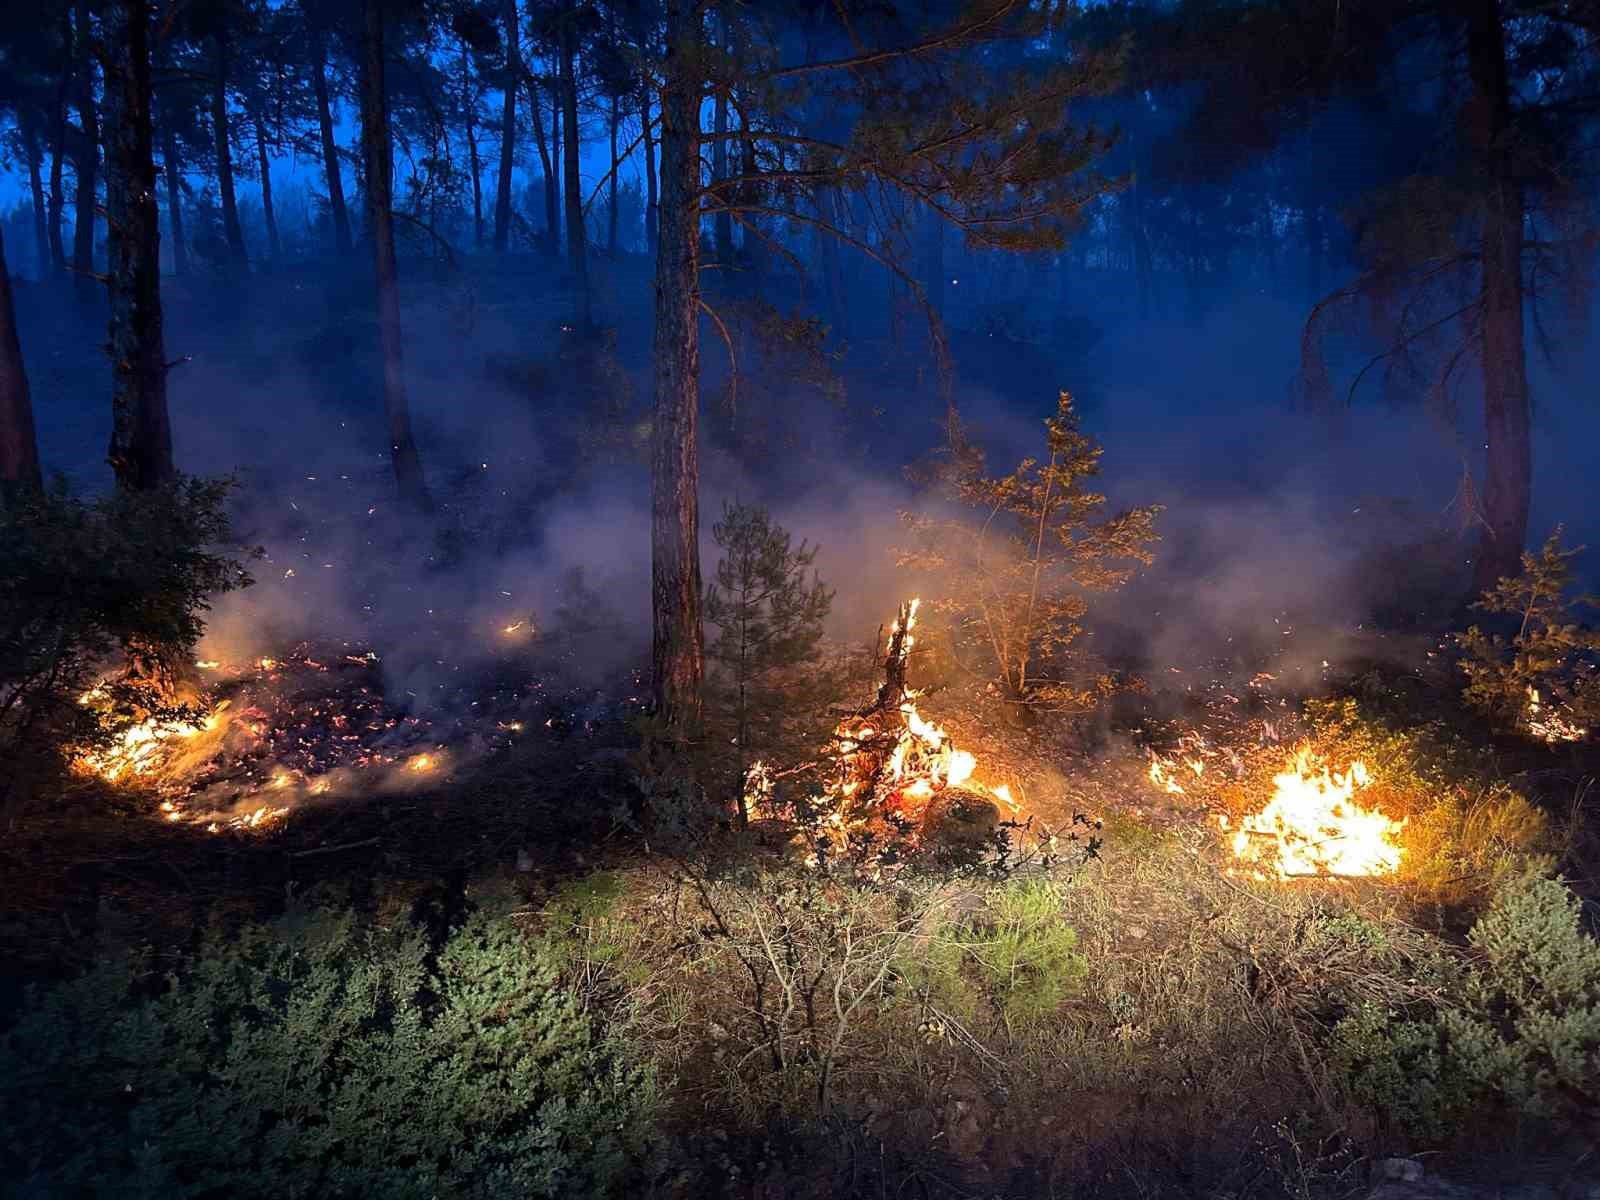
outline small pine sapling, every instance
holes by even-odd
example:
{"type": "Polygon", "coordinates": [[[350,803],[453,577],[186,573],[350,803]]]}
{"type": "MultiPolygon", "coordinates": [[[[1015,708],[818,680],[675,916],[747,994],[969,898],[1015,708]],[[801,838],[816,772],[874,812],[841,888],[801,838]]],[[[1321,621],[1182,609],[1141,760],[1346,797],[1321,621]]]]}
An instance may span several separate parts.
{"type": "MultiPolygon", "coordinates": [[[[791,535],[760,506],[725,505],[722,520],[713,525],[713,539],[725,553],[705,594],[705,621],[717,631],[707,647],[710,710],[714,721],[724,724],[736,751],[739,791],[754,756],[772,749],[787,719],[812,709],[817,674],[809,673],[810,684],[793,669],[817,661],[824,624],[834,596],[811,569],[818,549],[803,541],[795,547],[791,535]]],[[[748,819],[742,799],[738,806],[741,823],[748,819]]]]}
{"type": "Polygon", "coordinates": [[[1572,561],[1584,548],[1562,549],[1559,526],[1537,554],[1524,551],[1522,575],[1503,578],[1472,607],[1517,621],[1517,631],[1509,637],[1486,632],[1475,624],[1456,638],[1464,654],[1461,665],[1469,680],[1463,694],[1468,706],[1507,728],[1518,729],[1548,741],[1581,740],[1600,718],[1600,633],[1573,620],[1579,609],[1600,607],[1600,598],[1568,596],[1573,580],[1572,561]]]}
{"type": "Polygon", "coordinates": [[[984,455],[954,420],[950,425],[948,460],[937,473],[947,500],[954,502],[955,511],[901,514],[916,542],[898,553],[900,566],[929,572],[940,589],[929,604],[948,619],[953,641],[959,646],[975,644],[1011,703],[1034,709],[1081,712],[1093,707],[1097,690],[1075,685],[1061,675],[1068,649],[1081,632],[1089,593],[1111,591],[1125,584],[1137,566],[1151,563],[1158,506],[1135,507],[1102,519],[1106,496],[1086,486],[1101,470],[1102,447],[1081,430],[1070,393],[1060,393],[1056,414],[1046,420],[1048,459],[1025,458],[1010,474],[994,478],[986,474],[984,455]]]}

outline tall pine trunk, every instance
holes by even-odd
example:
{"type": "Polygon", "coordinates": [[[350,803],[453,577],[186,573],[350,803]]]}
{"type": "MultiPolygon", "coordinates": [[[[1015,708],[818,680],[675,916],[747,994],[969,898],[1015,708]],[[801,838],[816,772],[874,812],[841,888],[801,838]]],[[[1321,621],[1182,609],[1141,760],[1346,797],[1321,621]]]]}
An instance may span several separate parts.
{"type": "Polygon", "coordinates": [[[270,260],[276,262],[281,260],[281,245],[274,207],[270,171],[270,160],[263,122],[258,113],[253,119],[264,217],[268,238],[270,260]]]}
{"type": "Polygon", "coordinates": [[[79,288],[86,294],[92,294],[93,284],[96,196],[99,155],[99,133],[94,101],[94,61],[90,48],[89,7],[85,0],[76,3],[77,71],[75,97],[80,129],[75,159],[76,173],[73,266],[79,288]]]}
{"type": "Polygon", "coordinates": [[[1468,16],[1467,51],[1472,93],[1469,126],[1481,161],[1478,177],[1483,186],[1483,277],[1481,361],[1483,380],[1486,451],[1482,522],[1473,583],[1479,593],[1501,578],[1519,574],[1529,515],[1531,483],[1530,411],[1526,367],[1522,268],[1524,200],[1514,173],[1510,92],[1506,59],[1506,39],[1498,0],[1475,0],[1468,16]]]}
{"type": "Polygon", "coordinates": [[[614,259],[618,249],[618,184],[619,168],[617,139],[620,116],[619,98],[614,95],[610,97],[609,124],[610,171],[608,189],[608,210],[607,251],[614,259]]]}
{"type": "Polygon", "coordinates": [[[501,145],[497,181],[493,249],[503,253],[508,249],[511,213],[511,190],[516,131],[515,100],[521,69],[517,7],[516,0],[504,0],[502,11],[503,35],[506,41],[506,58],[501,127],[501,145]]]}
{"type": "Polygon", "coordinates": [[[109,346],[113,366],[112,429],[108,458],[120,486],[140,490],[157,488],[175,479],[167,401],[167,379],[160,286],[159,233],[152,127],[149,46],[149,0],[113,0],[106,8],[106,99],[108,114],[108,160],[106,176],[110,307],[109,346]]]}
{"type": "Polygon", "coordinates": [[[31,398],[16,323],[9,271],[5,260],[3,238],[0,238],[0,501],[9,492],[21,489],[38,489],[42,482],[31,398]]]}
{"type": "Polygon", "coordinates": [[[545,214],[545,252],[552,257],[559,256],[560,204],[556,173],[553,168],[552,157],[553,149],[547,136],[537,82],[530,71],[525,76],[528,101],[534,129],[536,147],[541,164],[545,214]]]}
{"type": "Polygon", "coordinates": [[[168,202],[168,221],[173,251],[174,273],[179,279],[189,275],[189,264],[182,210],[181,170],[176,133],[169,122],[164,132],[163,160],[168,202]]]}
{"type": "Polygon", "coordinates": [[[666,0],[666,80],[662,98],[660,230],[655,282],[654,417],[652,436],[652,530],[653,696],[656,713],[674,736],[690,736],[700,723],[704,661],[698,515],[699,185],[701,67],[697,8],[692,0],[666,0]]]}
{"type": "Polygon", "coordinates": [[[472,186],[474,233],[474,247],[481,251],[485,238],[485,227],[482,203],[482,166],[476,130],[476,102],[472,87],[472,70],[468,49],[464,43],[462,53],[463,91],[462,100],[472,186]]]}
{"type": "Polygon", "coordinates": [[[384,0],[364,0],[364,34],[362,43],[361,136],[366,175],[369,223],[373,241],[377,310],[381,347],[384,394],[392,460],[400,495],[405,502],[425,512],[432,508],[413,434],[403,372],[403,347],[392,209],[392,156],[384,72],[384,0]]]}
{"type": "Polygon", "coordinates": [[[652,108],[648,74],[641,90],[640,101],[645,169],[646,199],[644,218],[647,254],[653,261],[658,252],[659,206],[656,161],[656,139],[652,131],[652,108]]]}
{"type": "Polygon", "coordinates": [[[228,44],[223,36],[214,36],[213,74],[211,84],[211,112],[217,175],[226,243],[231,264],[241,268],[247,266],[247,256],[237,208],[229,126],[227,95],[229,64],[228,44]]]}
{"type": "Polygon", "coordinates": [[[35,120],[28,119],[20,123],[28,169],[30,198],[33,211],[37,272],[38,278],[42,280],[47,277],[50,265],[50,255],[46,206],[42,174],[42,149],[35,120]]]}
{"type": "Polygon", "coordinates": [[[579,321],[587,328],[591,319],[591,300],[588,274],[586,225],[581,192],[579,128],[577,116],[576,51],[576,31],[572,28],[570,12],[561,25],[559,79],[563,112],[564,189],[569,267],[573,274],[579,308],[579,321]]]}
{"type": "Polygon", "coordinates": [[[329,94],[326,77],[326,56],[325,45],[319,36],[316,42],[312,77],[314,94],[317,105],[324,171],[334,235],[336,253],[346,255],[353,251],[353,237],[342,182],[342,173],[334,131],[329,94]]]}
{"type": "MultiPolygon", "coordinates": [[[[712,178],[717,184],[728,178],[729,93],[726,80],[719,82],[716,90],[713,114],[712,178]]],[[[714,252],[722,280],[729,281],[732,258],[732,215],[727,211],[719,211],[714,215],[713,226],[714,252]]],[[[721,47],[725,54],[729,51],[728,23],[725,17],[719,14],[721,47]]],[[[719,206],[731,204],[734,200],[726,191],[718,190],[714,195],[719,206]]]]}
{"type": "Polygon", "coordinates": [[[64,209],[63,168],[65,153],[66,125],[65,115],[66,103],[66,77],[64,73],[58,85],[52,116],[48,209],[47,215],[51,262],[56,271],[66,270],[66,257],[63,243],[62,224],[64,209]]]}

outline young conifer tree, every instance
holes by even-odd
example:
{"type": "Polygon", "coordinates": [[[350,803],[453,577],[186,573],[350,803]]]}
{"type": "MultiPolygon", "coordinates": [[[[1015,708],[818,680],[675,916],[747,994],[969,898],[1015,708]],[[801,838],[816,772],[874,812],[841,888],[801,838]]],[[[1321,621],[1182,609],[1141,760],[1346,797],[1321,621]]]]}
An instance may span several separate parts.
{"type": "MultiPolygon", "coordinates": [[[[803,541],[795,547],[791,535],[760,506],[725,505],[723,519],[712,527],[715,542],[725,553],[705,594],[706,621],[718,631],[706,650],[711,670],[711,714],[715,723],[723,725],[735,746],[740,786],[751,762],[772,747],[786,724],[809,709],[811,699],[801,681],[790,677],[793,669],[816,660],[824,624],[834,596],[812,570],[817,548],[803,541]]],[[[742,802],[738,808],[741,822],[747,818],[742,802]]]]}

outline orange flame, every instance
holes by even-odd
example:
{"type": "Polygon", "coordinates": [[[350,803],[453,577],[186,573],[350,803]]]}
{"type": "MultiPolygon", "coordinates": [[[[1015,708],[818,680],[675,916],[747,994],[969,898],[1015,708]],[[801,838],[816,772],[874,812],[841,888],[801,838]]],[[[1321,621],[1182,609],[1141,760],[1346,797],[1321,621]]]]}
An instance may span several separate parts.
{"type": "MultiPolygon", "coordinates": [[[[1396,822],[1374,809],[1366,809],[1354,801],[1356,793],[1370,784],[1372,778],[1364,764],[1356,761],[1345,773],[1333,772],[1305,747],[1274,780],[1274,796],[1260,813],[1246,818],[1231,839],[1231,849],[1240,860],[1260,864],[1281,879],[1314,876],[1380,876],[1395,873],[1404,854],[1397,840],[1405,821],[1396,822]]],[[[1219,820],[1225,831],[1228,826],[1225,816],[1219,820]]]]}

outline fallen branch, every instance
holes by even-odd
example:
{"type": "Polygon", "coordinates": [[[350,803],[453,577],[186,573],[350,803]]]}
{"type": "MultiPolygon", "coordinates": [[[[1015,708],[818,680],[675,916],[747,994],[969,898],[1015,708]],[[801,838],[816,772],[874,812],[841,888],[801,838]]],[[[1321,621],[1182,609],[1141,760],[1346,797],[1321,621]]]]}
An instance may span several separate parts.
{"type": "Polygon", "coordinates": [[[291,853],[287,856],[292,859],[298,859],[330,854],[352,849],[375,845],[380,841],[380,837],[375,836],[363,840],[332,846],[320,847],[291,853]]]}

